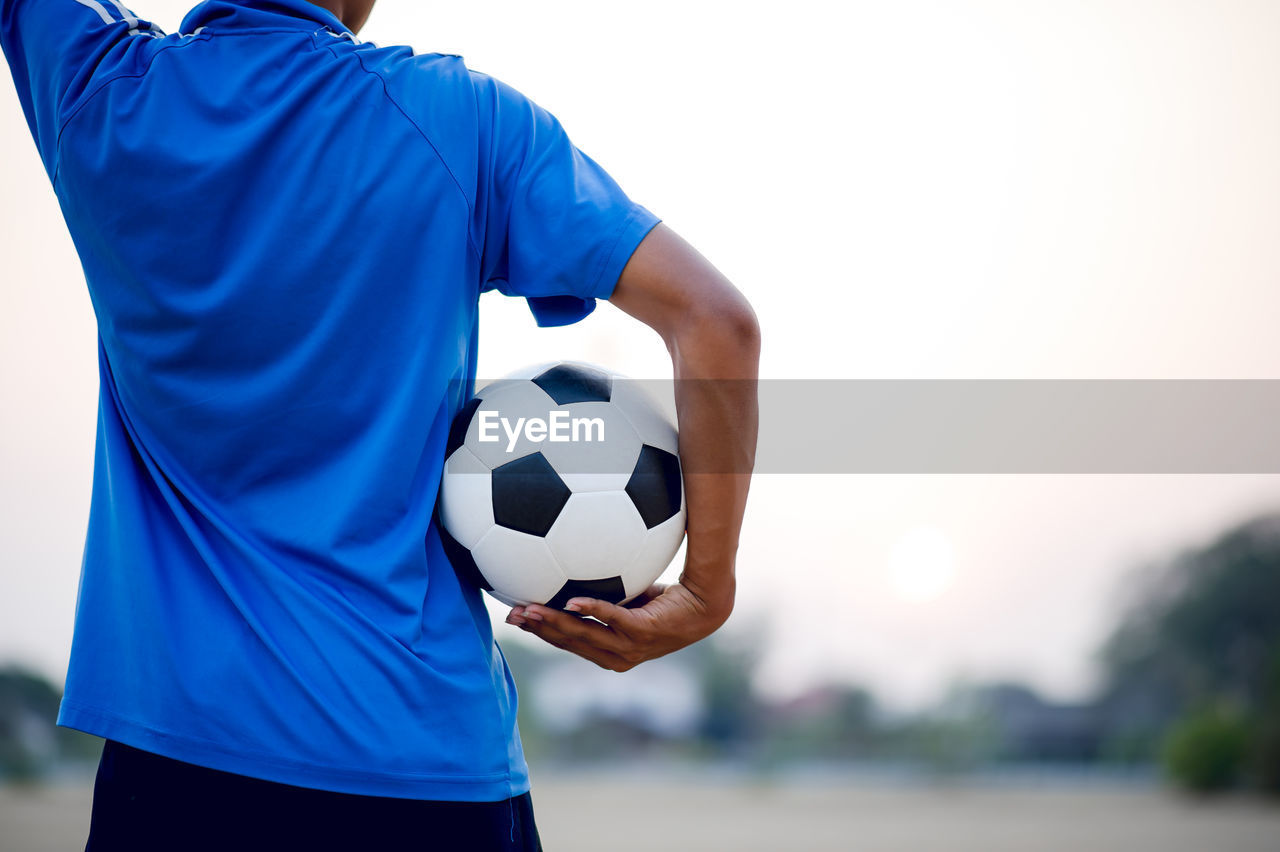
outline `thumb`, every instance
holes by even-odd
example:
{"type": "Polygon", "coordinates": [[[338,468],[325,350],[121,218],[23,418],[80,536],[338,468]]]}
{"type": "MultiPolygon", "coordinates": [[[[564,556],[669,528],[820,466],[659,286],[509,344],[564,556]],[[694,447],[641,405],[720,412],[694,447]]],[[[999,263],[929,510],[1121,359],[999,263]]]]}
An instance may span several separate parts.
{"type": "Polygon", "coordinates": [[[569,600],[564,607],[567,611],[593,617],[604,623],[613,627],[625,629],[635,615],[632,611],[620,606],[599,599],[580,597],[576,597],[569,600]]]}

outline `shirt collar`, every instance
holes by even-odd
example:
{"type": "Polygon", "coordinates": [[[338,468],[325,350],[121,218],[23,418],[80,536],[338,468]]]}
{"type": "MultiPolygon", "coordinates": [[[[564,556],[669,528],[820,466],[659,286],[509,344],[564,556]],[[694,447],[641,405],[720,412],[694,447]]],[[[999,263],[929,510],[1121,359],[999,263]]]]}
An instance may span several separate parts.
{"type": "Polygon", "coordinates": [[[206,0],[188,12],[180,27],[180,32],[190,34],[203,27],[214,29],[285,28],[313,31],[319,28],[326,28],[337,34],[355,35],[333,13],[306,0],[206,0]]]}

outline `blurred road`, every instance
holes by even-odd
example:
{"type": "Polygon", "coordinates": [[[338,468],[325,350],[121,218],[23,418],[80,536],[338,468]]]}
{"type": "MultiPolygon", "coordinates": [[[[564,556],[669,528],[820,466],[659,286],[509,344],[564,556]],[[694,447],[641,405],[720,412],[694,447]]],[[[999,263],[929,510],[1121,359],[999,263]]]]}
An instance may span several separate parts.
{"type": "MultiPolygon", "coordinates": [[[[1079,852],[1083,850],[1146,852],[1280,852],[1280,807],[1242,800],[1197,802],[1154,791],[1077,789],[889,788],[750,785],[746,783],[695,784],[685,778],[665,783],[651,779],[627,781],[614,776],[535,777],[534,804],[546,852],[661,850],[665,852],[758,851],[957,852],[1079,852]]],[[[36,790],[0,788],[0,851],[37,852],[83,849],[91,791],[79,786],[36,790]]]]}

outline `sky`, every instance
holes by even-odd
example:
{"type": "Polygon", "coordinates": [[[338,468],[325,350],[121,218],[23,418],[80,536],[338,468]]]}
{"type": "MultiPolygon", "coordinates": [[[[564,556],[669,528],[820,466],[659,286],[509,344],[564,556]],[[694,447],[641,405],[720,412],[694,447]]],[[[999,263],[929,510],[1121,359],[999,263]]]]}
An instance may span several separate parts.
{"type": "MultiPolygon", "coordinates": [[[[753,303],[763,327],[762,375],[771,379],[1280,378],[1274,333],[1280,294],[1280,4],[1237,0],[794,2],[541,2],[439,3],[380,0],[361,38],[464,56],[469,66],[509,82],[558,116],[576,144],[725,273],[753,303]]],[[[1280,507],[1280,476],[807,475],[770,473],[755,480],[738,559],[738,604],[725,635],[758,638],[767,648],[757,688],[779,698],[830,680],[869,684],[891,706],[922,706],[959,678],[1019,677],[1062,701],[1086,697],[1096,675],[1092,654],[1146,570],[1253,513],[1280,507]]],[[[0,657],[25,662],[60,680],[66,665],[90,491],[97,387],[95,323],[78,262],[7,77],[0,84],[0,657]]],[[[537,330],[521,302],[490,294],[482,302],[480,376],[497,376],[532,362],[579,358],[643,379],[669,376],[670,365],[659,337],[606,304],[577,327],[537,330]]],[[[130,9],[173,32],[188,4],[139,0],[130,9]]],[[[537,641],[501,623],[505,608],[494,606],[496,630],[506,642],[537,641]]]]}

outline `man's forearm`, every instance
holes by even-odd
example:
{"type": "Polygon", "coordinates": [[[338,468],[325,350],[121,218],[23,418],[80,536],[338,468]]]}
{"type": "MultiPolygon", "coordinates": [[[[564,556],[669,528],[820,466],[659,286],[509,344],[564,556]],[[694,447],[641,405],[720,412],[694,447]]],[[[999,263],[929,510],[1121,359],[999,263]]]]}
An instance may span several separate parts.
{"type": "Polygon", "coordinates": [[[687,544],[685,565],[680,581],[723,620],[732,609],[735,586],[735,560],[755,455],[758,426],[757,382],[761,333],[754,317],[744,305],[730,318],[721,316],[701,323],[694,316],[668,342],[675,373],[679,440],[687,502],[687,544]]]}

